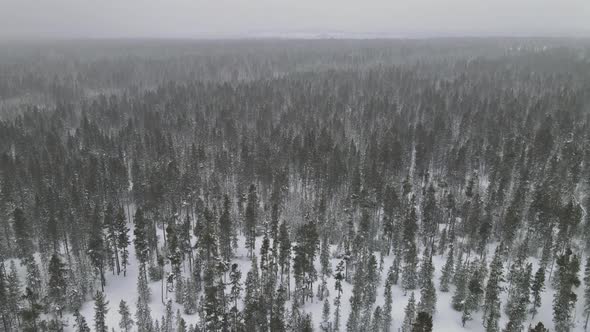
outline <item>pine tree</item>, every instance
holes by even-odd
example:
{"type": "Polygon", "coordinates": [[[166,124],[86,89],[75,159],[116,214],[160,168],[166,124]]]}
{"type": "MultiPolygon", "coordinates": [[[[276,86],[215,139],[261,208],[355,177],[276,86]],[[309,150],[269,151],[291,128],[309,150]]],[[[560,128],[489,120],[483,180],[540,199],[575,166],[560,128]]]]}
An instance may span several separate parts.
{"type": "Polygon", "coordinates": [[[33,233],[32,227],[31,226],[26,218],[23,210],[19,208],[15,208],[13,212],[13,228],[16,241],[17,248],[16,252],[16,256],[22,260],[28,259],[33,256],[34,249],[33,242],[31,238],[33,233]]]}
{"type": "Polygon", "coordinates": [[[92,228],[89,239],[87,252],[90,259],[92,265],[98,273],[100,279],[102,292],[104,292],[104,287],[106,284],[104,273],[105,268],[104,264],[107,256],[103,232],[103,227],[102,227],[99,215],[99,209],[100,208],[96,207],[94,213],[94,217],[92,221],[92,228]]]}
{"type": "Polygon", "coordinates": [[[322,313],[322,321],[320,325],[322,331],[327,332],[331,331],[330,312],[330,303],[328,298],[327,297],[324,301],[322,313]]]}
{"type": "Polygon", "coordinates": [[[425,258],[423,270],[423,274],[421,277],[422,281],[421,294],[420,301],[418,305],[418,312],[425,312],[432,316],[434,315],[436,308],[436,303],[437,299],[435,286],[432,280],[433,271],[432,258],[428,257],[429,258],[425,258]]]}
{"type": "Polygon", "coordinates": [[[129,310],[129,308],[124,300],[121,300],[119,304],[119,309],[118,313],[121,315],[121,320],[120,318],[119,326],[123,331],[128,332],[131,330],[134,323],[133,319],[131,318],[131,314],[129,310]]]}
{"type": "Polygon", "coordinates": [[[221,306],[220,291],[215,283],[215,267],[213,262],[210,262],[207,266],[205,271],[204,282],[205,287],[204,291],[203,308],[205,312],[205,326],[208,331],[218,331],[221,327],[221,320],[223,312],[223,308],[221,306]]]}
{"type": "Polygon", "coordinates": [[[391,281],[392,285],[397,285],[399,281],[400,265],[400,255],[396,254],[394,258],[394,260],[391,267],[390,268],[389,273],[389,277],[391,281]]]}
{"type": "Polygon", "coordinates": [[[409,243],[406,249],[406,253],[404,255],[404,263],[402,275],[402,287],[406,295],[408,290],[412,290],[415,289],[418,283],[417,272],[417,255],[415,243],[413,242],[409,243]]]}
{"type": "MultiPolygon", "coordinates": [[[[584,276],[583,280],[585,285],[584,292],[584,306],[585,322],[584,329],[586,330],[590,316],[590,257],[588,257],[587,260],[584,272],[584,276]]],[[[543,278],[544,280],[544,276],[543,274],[543,278]]]]}
{"type": "Polygon", "coordinates": [[[418,312],[415,323],[414,324],[412,330],[412,332],[431,332],[433,331],[433,327],[432,316],[429,314],[425,312],[418,312]]]}
{"type": "Polygon", "coordinates": [[[500,308],[501,302],[500,295],[503,290],[501,283],[504,282],[503,273],[503,267],[501,253],[501,246],[497,246],[494,256],[490,265],[490,271],[485,291],[484,303],[483,307],[484,311],[483,315],[484,325],[486,328],[486,332],[498,332],[499,328],[498,321],[501,315],[500,308]]]}
{"type": "Polygon", "coordinates": [[[123,271],[124,276],[126,276],[127,268],[129,264],[129,256],[128,247],[131,242],[129,238],[129,229],[127,226],[127,222],[123,208],[124,207],[120,207],[116,216],[116,229],[117,239],[116,241],[117,245],[117,249],[121,251],[121,263],[123,271]]]}
{"type": "Polygon", "coordinates": [[[480,297],[483,293],[483,287],[481,281],[480,273],[479,269],[475,268],[469,281],[467,289],[468,293],[463,305],[462,322],[463,328],[466,322],[472,319],[472,313],[478,310],[480,297]]]}
{"type": "Polygon", "coordinates": [[[553,300],[553,318],[555,325],[555,330],[558,332],[566,332],[570,330],[572,323],[572,312],[578,297],[575,292],[573,292],[572,287],[577,287],[581,284],[578,278],[579,262],[578,257],[572,253],[571,249],[567,248],[565,253],[557,259],[559,284],[553,300]]]}
{"type": "Polygon", "coordinates": [[[147,283],[147,279],[145,271],[145,266],[141,264],[138,275],[137,290],[138,297],[137,301],[136,318],[136,324],[139,332],[152,332],[154,328],[149,304],[150,300],[150,291],[147,283]]]}
{"type": "Polygon", "coordinates": [[[276,293],[275,300],[272,306],[272,312],[270,322],[270,331],[285,332],[287,329],[287,325],[285,321],[286,317],[285,316],[285,305],[286,299],[284,287],[280,286],[276,293]]]}
{"type": "Polygon", "coordinates": [[[252,268],[247,274],[244,287],[245,285],[244,307],[243,312],[245,328],[248,330],[256,329],[258,319],[257,314],[258,303],[259,297],[259,277],[257,264],[257,260],[256,256],[252,256],[252,268]]]}
{"type": "Polygon", "coordinates": [[[388,278],[385,284],[385,289],[384,293],[385,303],[383,313],[383,326],[382,330],[385,332],[390,332],[391,328],[392,320],[393,301],[392,296],[392,283],[390,278],[388,278]]]}
{"type": "Polygon", "coordinates": [[[8,306],[7,310],[8,309],[12,317],[18,317],[19,311],[22,305],[22,301],[21,284],[18,275],[16,264],[11,259],[10,266],[10,271],[6,279],[6,302],[8,306]]]}
{"type": "Polygon", "coordinates": [[[37,263],[31,256],[30,259],[25,260],[26,270],[27,273],[26,278],[26,288],[30,289],[30,294],[27,294],[31,300],[37,301],[41,299],[41,290],[44,289],[42,284],[41,273],[39,267],[37,263]]]}
{"type": "Polygon", "coordinates": [[[219,243],[221,254],[224,260],[228,261],[232,258],[233,254],[232,247],[232,237],[234,232],[234,228],[230,213],[230,209],[231,203],[228,195],[224,195],[223,210],[220,216],[219,221],[219,243]]]}
{"type": "Polygon", "coordinates": [[[49,275],[48,290],[48,298],[52,306],[51,311],[56,312],[61,317],[62,312],[66,304],[67,281],[66,280],[66,267],[57,254],[54,253],[50,259],[48,271],[49,275]]]}
{"type": "Polygon", "coordinates": [[[525,268],[520,268],[522,271],[518,271],[514,281],[514,289],[513,289],[506,308],[509,320],[504,331],[509,332],[516,332],[522,330],[522,325],[526,319],[526,309],[530,302],[530,281],[532,273],[532,264],[527,264],[525,268]]]}
{"type": "Polygon", "coordinates": [[[38,303],[39,294],[34,291],[28,286],[25,289],[25,294],[23,295],[23,299],[26,303],[24,307],[20,311],[22,319],[22,323],[21,328],[26,332],[35,332],[39,330],[38,320],[42,309],[42,305],[38,303]]]}
{"type": "Polygon", "coordinates": [[[383,324],[383,320],[382,311],[380,306],[377,306],[374,311],[373,316],[373,318],[371,322],[371,327],[370,331],[375,332],[380,332],[382,328],[383,324]]]}
{"type": "Polygon", "coordinates": [[[427,190],[425,198],[423,202],[422,213],[422,236],[424,239],[424,244],[428,247],[432,247],[434,244],[434,238],[436,234],[437,230],[437,216],[438,214],[434,187],[431,182],[427,190]]]}
{"type": "Polygon", "coordinates": [[[197,291],[194,280],[191,278],[187,278],[184,284],[183,291],[183,298],[182,302],[184,309],[184,313],[190,315],[194,314],[197,310],[197,291]]]}
{"type": "Polygon", "coordinates": [[[321,244],[320,255],[321,271],[323,276],[329,276],[331,272],[330,255],[330,246],[328,236],[324,236],[324,238],[321,244]]]}
{"type": "Polygon", "coordinates": [[[12,325],[9,310],[7,283],[6,271],[3,259],[0,257],[0,317],[2,321],[2,327],[4,331],[8,331],[10,329],[10,325],[12,325]]]}
{"type": "Polygon", "coordinates": [[[171,220],[166,228],[167,246],[167,255],[166,257],[169,261],[172,268],[172,272],[174,279],[178,279],[180,276],[180,266],[182,262],[182,254],[180,250],[179,245],[177,233],[177,226],[175,220],[171,220]]]}
{"type": "Polygon", "coordinates": [[[75,323],[74,322],[75,331],[78,332],[89,332],[91,331],[87,324],[87,323],[84,316],[83,317],[77,309],[74,313],[75,323]]]}
{"type": "Polygon", "coordinates": [[[115,266],[117,275],[120,274],[120,263],[118,251],[117,246],[117,235],[115,214],[113,205],[109,202],[104,212],[103,221],[103,225],[106,232],[106,237],[105,246],[106,256],[108,260],[110,268],[114,271],[115,266]],[[112,260],[114,255],[114,261],[112,260]]]}
{"type": "Polygon", "coordinates": [[[279,245],[280,243],[279,250],[280,248],[278,262],[280,267],[281,277],[281,284],[283,281],[283,276],[286,271],[287,273],[287,278],[289,275],[289,271],[291,252],[291,242],[289,236],[289,232],[287,227],[286,222],[283,221],[280,226],[279,231],[279,245]]]}
{"type": "Polygon", "coordinates": [[[448,292],[449,290],[449,283],[451,282],[453,274],[454,262],[454,256],[453,258],[454,252],[453,245],[451,245],[448,254],[447,259],[444,266],[443,267],[441,272],[440,283],[440,290],[443,292],[448,292]]]}
{"type": "Polygon", "coordinates": [[[534,328],[530,328],[529,331],[530,332],[549,332],[549,329],[545,328],[543,324],[544,323],[539,322],[534,328]]]}
{"type": "Polygon", "coordinates": [[[403,332],[411,332],[415,321],[415,317],[416,313],[414,293],[412,292],[410,295],[407,306],[405,307],[404,314],[404,319],[403,324],[401,330],[403,332]]]}
{"type": "Polygon", "coordinates": [[[149,247],[146,230],[147,227],[143,212],[141,208],[137,208],[134,218],[134,241],[135,254],[137,258],[141,265],[145,265],[148,260],[149,256],[149,247]]]}
{"type": "Polygon", "coordinates": [[[185,320],[181,317],[178,320],[177,329],[176,327],[176,332],[187,332],[187,328],[185,320]]]}
{"type": "MultiPolygon", "coordinates": [[[[162,323],[161,328],[162,332],[175,332],[175,321],[174,314],[172,306],[172,301],[173,300],[169,299],[166,304],[165,309],[165,315],[162,321],[162,323]]],[[[215,329],[211,329],[210,331],[216,331],[215,329]]]]}
{"type": "Polygon", "coordinates": [[[404,265],[402,277],[402,287],[405,292],[415,289],[417,285],[417,250],[415,240],[415,236],[417,228],[417,220],[415,206],[415,198],[413,195],[409,206],[409,210],[406,214],[403,226],[403,230],[404,256],[403,254],[404,261],[404,265]]]}
{"type": "Polygon", "coordinates": [[[95,332],[110,332],[106,324],[106,315],[109,311],[108,307],[109,303],[106,299],[103,292],[97,292],[94,298],[95,303],[94,310],[95,308],[94,321],[95,332]]]}
{"type": "Polygon", "coordinates": [[[540,266],[535,274],[533,282],[531,286],[532,304],[531,308],[530,313],[532,313],[532,318],[534,318],[537,313],[537,309],[541,306],[541,302],[542,298],[541,296],[544,289],[545,275],[545,271],[544,267],[540,266]]]}
{"type": "Polygon", "coordinates": [[[334,331],[339,331],[340,327],[340,311],[342,292],[343,292],[342,287],[342,282],[345,278],[344,273],[344,261],[341,261],[337,266],[334,276],[335,280],[335,284],[336,296],[334,300],[334,304],[335,308],[334,313],[334,320],[333,327],[334,331]]]}
{"type": "Polygon", "coordinates": [[[258,212],[258,196],[256,191],[256,187],[254,184],[250,184],[249,191],[247,201],[247,205],[245,215],[245,226],[246,244],[246,248],[248,248],[249,257],[252,257],[255,246],[255,241],[256,231],[258,212]]]}
{"type": "Polygon", "coordinates": [[[455,292],[452,298],[452,306],[455,310],[459,311],[463,311],[464,306],[464,302],[466,298],[468,290],[468,278],[469,270],[467,266],[460,266],[459,269],[456,269],[455,276],[455,283],[456,287],[455,292]]]}

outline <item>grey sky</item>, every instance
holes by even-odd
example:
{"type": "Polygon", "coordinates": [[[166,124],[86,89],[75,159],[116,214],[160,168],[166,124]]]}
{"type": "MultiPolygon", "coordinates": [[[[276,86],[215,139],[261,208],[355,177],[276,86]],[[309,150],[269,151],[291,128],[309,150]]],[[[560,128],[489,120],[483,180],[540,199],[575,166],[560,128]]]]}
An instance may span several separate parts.
{"type": "Polygon", "coordinates": [[[184,38],[215,37],[246,37],[280,35],[303,36],[323,33],[345,35],[353,33],[406,37],[441,36],[531,35],[550,36],[590,36],[590,0],[312,0],[0,0],[0,38],[94,38],[161,37],[184,38]]]}

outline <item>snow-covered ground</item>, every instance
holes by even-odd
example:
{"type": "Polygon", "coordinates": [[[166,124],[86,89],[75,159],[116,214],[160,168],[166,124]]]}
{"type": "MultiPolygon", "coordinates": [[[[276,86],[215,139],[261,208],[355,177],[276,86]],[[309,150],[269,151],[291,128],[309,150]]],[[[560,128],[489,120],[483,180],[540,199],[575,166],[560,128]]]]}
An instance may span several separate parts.
{"type": "MultiPolygon", "coordinates": [[[[118,311],[119,302],[125,299],[134,317],[137,297],[137,287],[138,265],[135,259],[133,244],[129,248],[131,258],[126,277],[114,275],[110,272],[106,273],[106,285],[105,290],[106,298],[110,304],[110,308],[107,314],[107,322],[109,329],[114,328],[117,332],[120,318],[118,311]]],[[[449,332],[465,330],[472,331],[483,331],[481,311],[473,314],[473,319],[463,327],[461,321],[461,313],[452,309],[451,302],[454,286],[446,293],[438,291],[438,286],[442,267],[446,261],[446,256],[435,256],[432,261],[435,267],[434,282],[437,289],[437,311],[433,319],[434,331],[449,332]]],[[[542,305],[533,321],[529,316],[524,328],[528,328],[528,324],[535,326],[539,320],[548,328],[553,330],[552,314],[552,303],[554,290],[547,286],[550,282],[546,280],[546,289],[543,294],[542,305]]],[[[398,331],[404,319],[404,309],[410,295],[404,296],[400,284],[392,287],[393,293],[392,331],[398,331]]],[[[152,318],[160,320],[165,313],[165,304],[161,302],[162,294],[161,282],[150,282],[152,296],[150,305],[152,318]]],[[[251,266],[250,260],[247,256],[243,237],[239,236],[239,248],[232,263],[237,263],[242,273],[242,284],[245,280],[246,276],[251,266]]],[[[352,285],[343,281],[343,289],[341,311],[341,330],[345,328],[350,310],[350,304],[349,299],[352,293],[352,285]]],[[[323,302],[314,297],[314,302],[307,302],[303,308],[304,312],[311,313],[315,329],[319,330],[322,314],[323,302]]],[[[578,295],[575,318],[576,327],[572,331],[582,331],[585,319],[583,312],[583,287],[579,287],[577,291],[578,295]]],[[[376,305],[383,306],[384,302],[383,293],[384,289],[383,285],[387,272],[393,261],[393,256],[384,257],[381,281],[378,290],[376,305]]],[[[79,311],[86,319],[89,326],[93,327],[94,307],[94,301],[88,300],[79,311]]],[[[330,292],[331,313],[333,319],[333,300],[336,293],[334,289],[335,278],[329,278],[328,283],[328,288],[330,292]]],[[[66,331],[74,331],[74,319],[72,314],[67,314],[63,316],[67,324],[66,331]]],[[[189,315],[182,315],[188,325],[197,323],[199,318],[197,314],[189,315]]],[[[174,312],[178,309],[182,310],[182,306],[174,302],[174,291],[167,294],[168,298],[172,299],[174,312]]],[[[502,312],[499,327],[503,328],[507,322],[507,316],[502,312]]],[[[20,271],[21,285],[25,280],[25,271],[17,262],[20,271]]],[[[333,272],[341,259],[331,258],[333,272]]],[[[263,238],[257,238],[256,244],[258,253],[263,238]]],[[[421,292],[417,289],[414,293],[418,304],[421,292]]],[[[505,291],[502,296],[504,305],[507,297],[505,291]]],[[[537,262],[532,260],[534,272],[536,268],[537,262]]],[[[188,265],[185,265],[184,273],[188,273],[188,265]]],[[[294,288],[294,281],[291,277],[292,289],[294,288]]],[[[316,263],[319,272],[319,257],[316,263]]],[[[288,301],[286,308],[292,307],[288,301]]],[[[487,259],[491,260],[491,252],[487,259]]],[[[165,293],[163,301],[167,301],[165,293]]],[[[163,233],[159,233],[160,240],[163,233]]],[[[134,233],[130,231],[131,238],[134,233]]]]}

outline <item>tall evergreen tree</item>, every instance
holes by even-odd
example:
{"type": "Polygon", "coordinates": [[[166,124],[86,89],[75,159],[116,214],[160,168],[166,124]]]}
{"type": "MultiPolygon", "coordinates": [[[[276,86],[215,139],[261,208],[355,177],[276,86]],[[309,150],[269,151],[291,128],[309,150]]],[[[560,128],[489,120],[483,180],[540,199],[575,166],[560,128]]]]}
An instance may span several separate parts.
{"type": "Polygon", "coordinates": [[[532,306],[530,311],[532,314],[532,318],[534,318],[538,311],[537,309],[541,306],[542,296],[545,286],[544,281],[545,283],[545,270],[543,266],[540,266],[536,272],[531,286],[532,306]]]}
{"type": "Polygon", "coordinates": [[[137,208],[134,218],[134,241],[135,254],[140,264],[145,266],[148,260],[149,256],[149,246],[147,236],[147,225],[142,208],[137,208]]]}
{"type": "Polygon", "coordinates": [[[134,324],[129,308],[124,300],[121,300],[119,304],[119,309],[118,313],[122,316],[119,322],[119,327],[122,331],[127,332],[131,331],[132,328],[134,324]]]}
{"type": "Polygon", "coordinates": [[[87,323],[84,316],[83,317],[77,309],[74,313],[75,323],[74,322],[75,331],[78,332],[89,332],[91,331],[87,324],[87,323]]]}
{"type": "Polygon", "coordinates": [[[245,214],[245,224],[246,246],[248,249],[249,256],[252,257],[255,246],[255,242],[256,230],[258,214],[258,196],[256,190],[256,186],[252,183],[249,188],[246,211],[245,214]]]}
{"type": "Polygon", "coordinates": [[[116,231],[117,237],[116,241],[117,245],[117,249],[121,252],[121,263],[123,271],[124,276],[126,276],[127,268],[129,264],[129,254],[128,247],[131,242],[129,236],[129,229],[127,226],[127,220],[122,206],[118,210],[115,221],[116,221],[116,231]]]}
{"type": "Polygon", "coordinates": [[[412,329],[412,332],[431,332],[433,331],[433,327],[432,316],[429,314],[425,312],[418,312],[417,316],[412,329]]]}
{"type": "Polygon", "coordinates": [[[414,324],[415,322],[415,317],[416,313],[415,302],[414,294],[413,291],[410,295],[407,306],[405,307],[404,314],[404,318],[401,330],[403,332],[411,332],[414,324]]]}
{"type": "Polygon", "coordinates": [[[16,256],[22,260],[28,259],[33,256],[34,248],[32,238],[33,231],[27,219],[23,210],[19,208],[15,208],[12,215],[13,219],[13,227],[14,233],[16,240],[16,256]]]}
{"type": "Polygon", "coordinates": [[[109,302],[105,299],[104,293],[98,291],[94,297],[94,303],[95,301],[94,308],[95,312],[94,317],[94,326],[96,332],[110,332],[106,324],[106,316],[109,310],[108,305],[109,307],[109,302]]]}
{"type": "Polygon", "coordinates": [[[49,275],[48,290],[48,298],[51,304],[51,311],[57,313],[61,318],[61,316],[66,304],[67,285],[66,274],[66,265],[62,263],[60,257],[54,253],[50,259],[48,271],[49,275]]]}
{"type": "Polygon", "coordinates": [[[490,265],[490,271],[485,290],[483,309],[483,322],[487,332],[499,332],[499,324],[498,322],[501,315],[500,308],[501,302],[500,295],[503,290],[502,283],[504,282],[503,271],[503,267],[501,253],[501,246],[497,246],[494,256],[490,265]]]}
{"type": "Polygon", "coordinates": [[[559,284],[553,300],[553,320],[555,324],[555,330],[558,332],[565,332],[570,330],[573,323],[572,321],[573,311],[578,297],[572,288],[580,286],[580,280],[578,279],[579,265],[578,257],[572,253],[571,249],[568,248],[564,254],[557,259],[559,284]]]}
{"type": "Polygon", "coordinates": [[[440,283],[440,290],[443,292],[448,292],[449,290],[449,285],[452,279],[453,274],[454,262],[453,258],[454,260],[453,254],[454,256],[454,250],[452,244],[447,255],[447,259],[444,266],[443,267],[441,272],[440,283]]]}
{"type": "Polygon", "coordinates": [[[432,280],[433,272],[432,258],[430,255],[427,259],[425,256],[424,260],[421,279],[422,281],[420,301],[418,305],[417,312],[424,312],[432,316],[433,316],[436,310],[436,303],[437,299],[435,286],[432,280]]]}

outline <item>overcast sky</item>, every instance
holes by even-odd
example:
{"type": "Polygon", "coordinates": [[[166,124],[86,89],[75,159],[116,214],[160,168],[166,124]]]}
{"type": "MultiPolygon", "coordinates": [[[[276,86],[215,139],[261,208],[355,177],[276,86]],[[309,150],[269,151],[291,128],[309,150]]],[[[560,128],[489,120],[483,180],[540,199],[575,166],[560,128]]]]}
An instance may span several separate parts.
{"type": "Polygon", "coordinates": [[[319,34],[378,34],[401,37],[516,35],[514,36],[590,36],[590,0],[0,0],[0,38],[8,39],[31,38],[128,38],[141,37],[164,38],[242,37],[319,34]]]}

